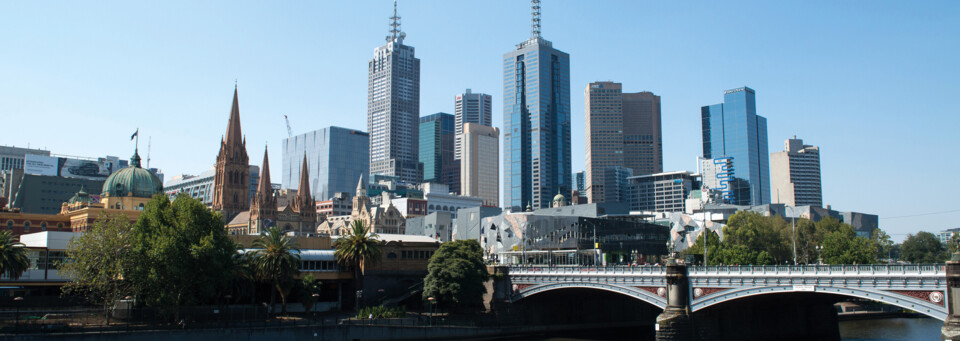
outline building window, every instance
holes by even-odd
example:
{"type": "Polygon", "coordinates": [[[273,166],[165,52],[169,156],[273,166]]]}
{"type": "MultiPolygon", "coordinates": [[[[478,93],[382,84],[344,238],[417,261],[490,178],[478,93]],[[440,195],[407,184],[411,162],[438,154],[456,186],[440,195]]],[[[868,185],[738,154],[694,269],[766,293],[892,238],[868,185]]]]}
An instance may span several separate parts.
{"type": "Polygon", "coordinates": [[[8,220],[7,222],[7,226],[8,230],[12,230],[13,228],[14,222],[12,220],[8,220]]]}
{"type": "Polygon", "coordinates": [[[143,209],[144,211],[144,204],[142,203],[140,203],[138,207],[140,208],[138,209],[142,211],[143,209]]]}
{"type": "Polygon", "coordinates": [[[29,221],[25,221],[24,224],[24,232],[28,232],[30,228],[30,223],[29,221]]]}
{"type": "Polygon", "coordinates": [[[58,229],[62,229],[64,227],[63,223],[58,223],[57,225],[58,229]]]}
{"type": "Polygon", "coordinates": [[[388,252],[387,258],[390,259],[396,259],[397,257],[396,253],[392,252],[390,252],[389,254],[388,252]]]}
{"type": "Polygon", "coordinates": [[[42,231],[46,231],[47,229],[47,224],[46,222],[42,222],[41,225],[41,229],[42,231]]]}

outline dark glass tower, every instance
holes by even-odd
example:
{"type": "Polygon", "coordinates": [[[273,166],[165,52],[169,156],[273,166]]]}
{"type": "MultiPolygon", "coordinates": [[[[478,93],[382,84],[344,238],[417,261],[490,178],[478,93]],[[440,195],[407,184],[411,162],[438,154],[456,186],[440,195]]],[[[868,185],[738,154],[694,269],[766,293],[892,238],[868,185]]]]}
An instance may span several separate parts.
{"type": "Polygon", "coordinates": [[[572,176],[571,170],[569,54],[553,48],[552,43],[540,37],[539,1],[533,0],[533,12],[532,37],[518,46],[515,50],[505,54],[503,58],[504,86],[504,207],[516,210],[531,208],[549,208],[552,198],[559,193],[570,193],[572,176]]]}
{"type": "Polygon", "coordinates": [[[705,159],[732,157],[733,173],[728,183],[730,195],[725,195],[730,204],[745,205],[760,205],[770,203],[769,157],[767,139],[767,124],[765,118],[756,114],[755,91],[748,86],[724,91],[724,103],[701,107],[702,121],[703,153],[705,159]]]}

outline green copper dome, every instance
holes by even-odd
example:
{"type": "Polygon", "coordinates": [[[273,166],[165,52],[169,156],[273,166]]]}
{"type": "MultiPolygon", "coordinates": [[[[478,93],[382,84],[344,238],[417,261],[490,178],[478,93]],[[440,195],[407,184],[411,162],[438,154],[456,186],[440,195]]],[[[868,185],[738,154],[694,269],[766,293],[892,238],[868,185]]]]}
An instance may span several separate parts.
{"type": "Polygon", "coordinates": [[[558,192],[558,194],[554,197],[553,201],[556,202],[564,202],[565,200],[565,196],[558,192]]]}
{"type": "Polygon", "coordinates": [[[121,197],[131,195],[134,197],[149,198],[158,193],[162,193],[162,182],[156,175],[145,169],[141,168],[140,157],[136,151],[131,159],[130,166],[119,170],[110,175],[105,181],[103,187],[102,196],[121,197]]]}
{"type": "Polygon", "coordinates": [[[93,198],[89,196],[89,194],[85,191],[85,187],[82,186],[80,191],[73,196],[69,199],[68,204],[83,203],[89,204],[94,203],[93,198]]]}

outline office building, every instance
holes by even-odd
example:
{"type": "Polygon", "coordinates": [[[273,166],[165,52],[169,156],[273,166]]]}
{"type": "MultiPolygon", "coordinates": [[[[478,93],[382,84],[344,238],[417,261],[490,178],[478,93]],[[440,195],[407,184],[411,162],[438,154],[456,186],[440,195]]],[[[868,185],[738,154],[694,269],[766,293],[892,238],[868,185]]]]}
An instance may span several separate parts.
{"type": "Polygon", "coordinates": [[[794,138],[785,140],[783,151],[770,154],[770,161],[772,192],[772,200],[776,203],[781,203],[791,206],[801,206],[805,205],[822,206],[823,202],[822,197],[819,146],[804,145],[802,139],[797,139],[795,135],[794,138]]]}
{"type": "Polygon", "coordinates": [[[632,170],[634,176],[662,172],[662,146],[660,122],[660,97],[649,92],[623,93],[621,84],[613,82],[594,82],[587,86],[584,93],[585,101],[586,153],[585,193],[589,202],[603,202],[609,196],[605,194],[605,175],[609,167],[625,167],[632,170]]]}
{"type": "Polygon", "coordinates": [[[281,186],[287,189],[293,189],[300,184],[301,164],[305,154],[307,159],[310,188],[310,194],[316,199],[323,201],[328,200],[340,192],[354,195],[355,185],[361,176],[369,173],[369,136],[367,132],[351,129],[332,126],[303,134],[293,136],[283,140],[281,186]]]}
{"type": "Polygon", "coordinates": [[[729,194],[724,197],[728,203],[740,205],[758,205],[770,203],[769,155],[767,140],[767,119],[756,113],[755,91],[748,86],[724,91],[724,103],[701,107],[702,125],[703,157],[707,159],[731,158],[732,166],[729,194]]]}
{"type": "Polygon", "coordinates": [[[473,93],[471,89],[466,89],[466,92],[456,96],[455,107],[455,132],[456,136],[455,147],[455,159],[460,160],[462,157],[461,136],[464,132],[464,125],[468,123],[478,124],[484,126],[492,126],[492,98],[490,95],[481,93],[473,93]]]}
{"type": "Polygon", "coordinates": [[[408,183],[420,183],[423,176],[422,166],[419,162],[419,142],[420,60],[416,58],[414,47],[402,44],[406,35],[400,30],[400,20],[394,3],[394,14],[391,18],[391,28],[386,44],[375,49],[373,58],[368,63],[368,94],[367,131],[370,137],[369,149],[370,174],[389,175],[408,183]]]}
{"type": "Polygon", "coordinates": [[[459,169],[454,158],[455,134],[455,116],[445,113],[438,113],[422,117],[419,122],[419,162],[423,164],[423,182],[443,183],[459,193],[459,169]],[[451,175],[456,170],[456,176],[451,175]]]}
{"type": "Polygon", "coordinates": [[[352,210],[352,195],[347,192],[336,192],[330,200],[323,201],[319,201],[316,203],[318,216],[322,217],[335,216],[340,216],[349,215],[352,210]]]}
{"type": "Polygon", "coordinates": [[[617,203],[630,203],[631,190],[628,179],[629,177],[633,176],[633,171],[629,168],[618,166],[612,166],[606,168],[604,171],[604,185],[605,189],[604,194],[605,195],[604,202],[617,203]]]}
{"type": "Polygon", "coordinates": [[[28,155],[50,156],[50,152],[47,150],[15,147],[9,146],[0,146],[0,171],[6,171],[16,169],[25,169],[25,156],[28,155]]]}
{"type": "Polygon", "coordinates": [[[437,212],[450,212],[455,219],[457,215],[457,210],[465,208],[478,207],[483,206],[483,200],[477,197],[456,195],[451,193],[448,186],[443,184],[429,183],[423,183],[423,195],[427,202],[427,209],[426,214],[437,212]]]}
{"type": "MultiPolygon", "coordinates": [[[[211,169],[198,175],[184,174],[174,176],[164,184],[163,192],[170,197],[171,200],[182,193],[199,200],[205,205],[212,206],[213,200],[216,169],[211,169]]],[[[249,185],[248,183],[249,191],[247,201],[251,200],[256,190],[259,180],[259,166],[254,165],[250,165],[248,173],[249,185]]]]}
{"type": "Polygon", "coordinates": [[[633,176],[628,179],[632,189],[630,202],[632,211],[653,212],[685,212],[685,201],[692,190],[697,189],[699,184],[695,174],[685,171],[678,171],[644,175],[633,176]]]}
{"type": "Polygon", "coordinates": [[[483,205],[499,207],[499,136],[500,132],[498,128],[471,123],[466,123],[462,135],[462,149],[463,153],[460,162],[460,170],[461,194],[465,196],[478,197],[483,200],[483,205]]]}
{"type": "Polygon", "coordinates": [[[532,7],[533,16],[531,37],[503,56],[504,114],[503,140],[504,160],[504,201],[503,206],[516,212],[527,207],[545,208],[550,206],[553,196],[559,193],[570,193],[572,186],[570,126],[570,58],[568,54],[554,48],[551,42],[544,39],[540,33],[540,10],[539,1],[534,1],[532,7]]]}

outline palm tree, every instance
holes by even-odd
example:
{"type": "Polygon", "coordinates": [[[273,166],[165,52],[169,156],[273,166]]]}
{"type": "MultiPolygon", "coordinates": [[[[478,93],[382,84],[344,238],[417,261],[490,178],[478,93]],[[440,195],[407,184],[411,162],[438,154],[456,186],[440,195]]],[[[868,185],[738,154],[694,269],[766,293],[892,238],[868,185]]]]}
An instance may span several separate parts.
{"type": "Polygon", "coordinates": [[[260,278],[270,281],[277,292],[271,293],[271,310],[275,301],[275,294],[280,293],[282,304],[282,314],[286,314],[286,302],[284,289],[292,280],[295,275],[299,273],[300,261],[299,251],[292,239],[288,237],[277,227],[273,227],[253,242],[254,253],[253,264],[260,278]]]}
{"type": "Polygon", "coordinates": [[[355,284],[357,289],[362,288],[362,277],[364,273],[364,266],[368,261],[374,263],[380,261],[381,251],[381,242],[377,239],[379,235],[371,232],[369,227],[364,220],[358,220],[353,221],[347,235],[340,237],[335,244],[335,258],[342,264],[347,264],[352,265],[355,273],[355,284]]]}
{"type": "Polygon", "coordinates": [[[5,275],[14,280],[19,279],[29,266],[30,262],[27,256],[27,251],[23,244],[16,240],[10,231],[2,231],[0,234],[0,275],[5,275]]]}

